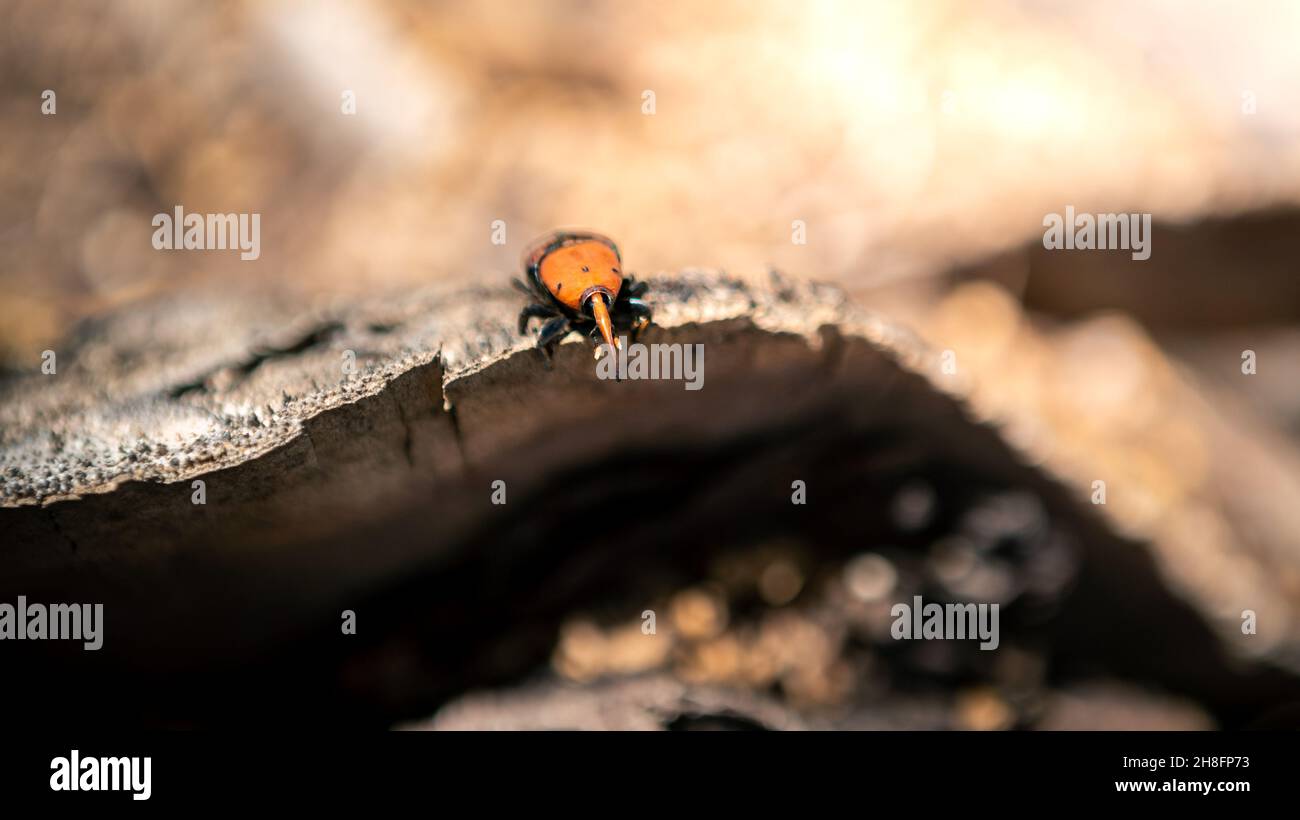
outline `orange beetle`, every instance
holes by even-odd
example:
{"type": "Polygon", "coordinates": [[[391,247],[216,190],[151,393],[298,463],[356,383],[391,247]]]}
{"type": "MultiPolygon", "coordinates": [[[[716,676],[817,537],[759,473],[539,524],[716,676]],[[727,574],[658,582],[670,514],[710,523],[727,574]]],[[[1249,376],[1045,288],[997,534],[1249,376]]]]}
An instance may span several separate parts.
{"type": "Polygon", "coordinates": [[[531,243],[523,259],[526,282],[515,281],[515,285],[535,301],[523,308],[519,316],[519,333],[526,333],[531,318],[547,318],[537,338],[537,346],[550,357],[556,344],[572,331],[587,332],[596,345],[602,340],[612,348],[618,346],[617,331],[628,330],[635,336],[651,319],[652,311],[642,298],[648,286],[622,274],[620,254],[615,243],[603,235],[585,231],[555,231],[531,243]]]}

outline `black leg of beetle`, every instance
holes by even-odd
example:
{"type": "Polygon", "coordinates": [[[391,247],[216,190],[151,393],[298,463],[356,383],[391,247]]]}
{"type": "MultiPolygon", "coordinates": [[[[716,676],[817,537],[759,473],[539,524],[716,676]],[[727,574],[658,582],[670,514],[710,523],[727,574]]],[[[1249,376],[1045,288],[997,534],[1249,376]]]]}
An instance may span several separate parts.
{"type": "Polygon", "coordinates": [[[534,303],[524,307],[519,315],[518,324],[520,334],[526,333],[529,321],[532,318],[538,317],[543,318],[550,318],[556,316],[557,312],[551,307],[547,305],[534,303]]]}
{"type": "MultiPolygon", "coordinates": [[[[598,327],[594,325],[587,332],[590,341],[594,348],[598,349],[605,345],[604,339],[598,327]]],[[[614,321],[615,337],[616,341],[620,335],[619,330],[622,329],[617,320],[614,321]]]]}
{"type": "Polygon", "coordinates": [[[653,312],[652,308],[644,301],[638,298],[628,298],[620,307],[631,313],[637,318],[644,318],[648,320],[652,318],[653,312]]]}
{"type": "Polygon", "coordinates": [[[537,347],[543,351],[548,362],[552,359],[554,346],[573,329],[566,317],[558,316],[544,324],[538,336],[537,347]]]}
{"type": "Polygon", "coordinates": [[[652,308],[639,298],[628,298],[621,307],[624,316],[628,317],[631,333],[631,341],[635,341],[641,330],[651,322],[653,314],[652,308]]]}
{"type": "Polygon", "coordinates": [[[634,277],[628,276],[621,291],[630,298],[638,298],[644,295],[648,289],[648,283],[644,282],[637,282],[634,277]]]}
{"type": "Polygon", "coordinates": [[[511,279],[512,286],[517,290],[529,297],[533,301],[542,304],[549,304],[552,297],[545,289],[537,286],[535,282],[518,279],[511,279]]]}

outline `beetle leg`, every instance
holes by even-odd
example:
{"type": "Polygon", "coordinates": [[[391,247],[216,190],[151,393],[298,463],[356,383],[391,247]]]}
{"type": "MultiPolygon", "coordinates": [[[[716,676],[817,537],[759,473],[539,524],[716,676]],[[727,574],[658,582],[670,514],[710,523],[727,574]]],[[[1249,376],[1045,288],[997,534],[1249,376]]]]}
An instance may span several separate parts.
{"type": "Polygon", "coordinates": [[[632,299],[638,298],[644,295],[648,288],[648,283],[644,282],[637,282],[634,277],[629,275],[625,280],[622,292],[632,299]]]}
{"type": "Polygon", "coordinates": [[[512,286],[517,290],[530,297],[530,298],[536,295],[535,290],[523,281],[517,278],[512,278],[511,281],[512,286]]]}
{"type": "Polygon", "coordinates": [[[519,314],[518,325],[518,333],[523,334],[527,332],[528,325],[531,318],[550,318],[556,316],[557,312],[550,306],[538,303],[526,305],[519,314]]]}
{"type": "Polygon", "coordinates": [[[541,304],[550,304],[552,297],[550,293],[533,281],[515,278],[510,281],[514,288],[529,297],[530,300],[541,304]]]}
{"type": "Polygon", "coordinates": [[[552,358],[554,346],[573,329],[570,324],[569,319],[563,316],[557,316],[544,324],[538,336],[537,347],[542,350],[549,362],[552,358]]]}
{"type": "MultiPolygon", "coordinates": [[[[585,331],[593,347],[599,352],[599,349],[606,345],[605,341],[599,327],[593,325],[590,329],[585,331]]],[[[619,336],[619,332],[621,325],[616,318],[613,323],[613,330],[616,340],[619,336]]],[[[575,328],[579,330],[584,330],[584,328],[575,328]]]]}
{"type": "Polygon", "coordinates": [[[626,317],[630,318],[630,324],[634,341],[637,334],[651,322],[653,314],[652,308],[645,302],[638,298],[628,298],[621,307],[626,317]]]}

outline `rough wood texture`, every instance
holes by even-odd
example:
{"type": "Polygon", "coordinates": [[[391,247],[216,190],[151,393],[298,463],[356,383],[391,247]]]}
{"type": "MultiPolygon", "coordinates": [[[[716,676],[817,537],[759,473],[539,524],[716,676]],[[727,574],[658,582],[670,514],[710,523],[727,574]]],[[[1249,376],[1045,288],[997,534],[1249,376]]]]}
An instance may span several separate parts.
{"type": "MultiPolygon", "coordinates": [[[[206,294],[109,317],[82,330],[60,357],[56,375],[25,374],[0,383],[0,500],[23,511],[6,516],[22,534],[17,543],[32,550],[16,558],[52,568],[73,561],[78,547],[105,557],[127,542],[134,553],[173,549],[194,515],[190,481],[206,481],[209,507],[234,528],[270,507],[297,519],[327,507],[335,520],[366,510],[420,478],[453,480],[544,430],[597,421],[574,438],[543,445],[557,454],[650,436],[624,423],[629,408],[661,387],[600,383],[593,378],[589,349],[571,338],[551,370],[513,326],[520,299],[509,289],[441,288],[335,310],[241,295],[206,294]],[[127,519],[111,532],[99,529],[100,515],[119,512],[127,519]],[[603,418],[599,402],[618,401],[617,416],[603,418]],[[347,353],[355,355],[355,374],[344,374],[347,353]]],[[[833,364],[839,343],[821,351],[820,328],[845,327],[906,359],[922,356],[920,348],[879,319],[852,312],[837,292],[827,289],[769,291],[701,273],[656,283],[657,325],[643,341],[701,341],[774,336],[785,357],[764,354],[763,368],[790,366],[791,354],[820,369],[833,364]]],[[[697,417],[686,434],[711,439],[710,426],[739,429],[759,421],[771,408],[733,407],[711,421],[697,417]]],[[[711,347],[707,373],[724,375],[757,355],[746,343],[711,347]]],[[[794,395],[788,411],[815,397],[794,395]]]]}
{"type": "MultiPolygon", "coordinates": [[[[57,375],[26,374],[2,383],[0,525],[6,533],[0,595],[104,601],[111,626],[96,679],[152,720],[202,723],[235,718],[304,721],[326,707],[340,720],[384,722],[421,713],[473,687],[518,680],[545,662],[568,613],[614,600],[631,612],[674,583],[690,581],[722,547],[792,531],[815,537],[823,554],[843,557],[900,536],[888,529],[888,502],[899,486],[921,475],[939,491],[942,518],[955,520],[984,493],[1026,492],[1047,512],[1068,576],[1005,629],[1060,656],[1159,684],[1199,700],[1223,723],[1243,722],[1297,698],[1296,680],[1281,672],[1238,662],[1201,613],[1167,589],[1143,547],[1117,535],[950,396],[935,357],[906,332],[850,304],[834,289],[781,281],[758,287],[709,272],[650,279],[657,320],[642,341],[704,344],[706,388],[687,392],[681,382],[599,382],[585,341],[561,345],[551,368],[513,327],[521,299],[507,288],[437,288],[357,305],[315,307],[242,294],[209,294],[123,312],[83,329],[60,356],[57,375]],[[360,634],[340,639],[339,612],[359,612],[360,634]],[[808,481],[809,505],[788,503],[793,479],[808,481]],[[508,504],[489,501],[495,480],[506,481],[508,504]],[[190,503],[195,479],[206,484],[206,505],[190,503]],[[345,352],[355,352],[356,373],[344,374],[345,352]]],[[[26,646],[44,665],[23,696],[61,698],[86,661],[55,648],[26,646]]],[[[1043,569],[1034,554],[1010,568],[1026,589],[1043,569]]]]}

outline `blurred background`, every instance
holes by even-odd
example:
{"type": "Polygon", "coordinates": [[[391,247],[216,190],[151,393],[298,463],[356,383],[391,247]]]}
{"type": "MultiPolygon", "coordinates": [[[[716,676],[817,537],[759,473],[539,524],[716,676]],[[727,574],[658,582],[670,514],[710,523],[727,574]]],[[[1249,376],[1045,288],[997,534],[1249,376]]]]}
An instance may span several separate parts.
{"type": "MultiPolygon", "coordinates": [[[[197,281],[273,280],[283,287],[344,296],[443,277],[499,279],[515,270],[523,243],[556,225],[590,225],[619,238],[632,271],[711,265],[741,276],[776,268],[839,283],[869,302],[887,284],[925,279],[1041,239],[1043,214],[1064,209],[1150,212],[1168,226],[1290,206],[1300,198],[1299,7],[1286,1],[1252,3],[1248,11],[1219,3],[875,3],[427,2],[63,2],[8,0],[0,8],[0,111],[5,133],[0,182],[0,273],[5,287],[0,342],[5,362],[22,366],[80,317],[161,290],[192,287],[197,281]],[[237,262],[231,254],[152,253],[150,218],[177,205],[196,212],[261,212],[264,252],[258,262],[237,262]],[[41,116],[41,93],[57,92],[57,115],[41,116]],[[506,222],[506,244],[491,243],[493,220],[506,222]],[[791,243],[793,221],[805,223],[807,244],[791,243]],[[343,92],[355,93],[355,116],[341,113],[343,92]]],[[[1136,302],[1153,288],[1151,264],[1133,266],[1126,287],[1067,284],[1087,292],[1051,303],[1136,302]]],[[[1247,287],[1250,274],[1227,263],[1214,277],[1220,291],[1247,287]]],[[[1284,307],[1263,298],[1246,305],[1278,321],[1284,307]]],[[[1014,271],[1009,284],[1023,289],[1025,271],[1014,271]]]]}
{"type": "MultiPolygon", "coordinates": [[[[441,279],[504,283],[529,239],[560,224],[593,227],[619,240],[627,269],[641,274],[703,266],[762,281],[770,271],[839,284],[860,303],[913,326],[936,348],[956,350],[973,401],[1014,443],[1083,490],[1100,474],[1122,489],[1105,511],[1122,530],[1152,541],[1174,582],[1206,602],[1230,632],[1246,606],[1278,625],[1244,651],[1281,653],[1300,631],[1300,389],[1300,209],[1300,5],[1283,0],[1238,6],[1208,2],[583,2],[67,2],[4,0],[0,5],[0,367],[28,371],[82,319],[163,294],[250,287],[311,304],[335,303],[441,279]],[[1126,252],[1044,252],[1043,218],[1070,205],[1080,212],[1151,212],[1156,224],[1151,260],[1135,263],[1126,252]],[[261,258],[243,263],[234,252],[155,253],[150,219],[181,204],[187,212],[260,212],[261,258]],[[1256,351],[1260,375],[1243,378],[1241,352],[1256,351]],[[57,114],[41,113],[43,91],[55,91],[57,114]]],[[[577,626],[560,653],[597,639],[577,626]]]]}

